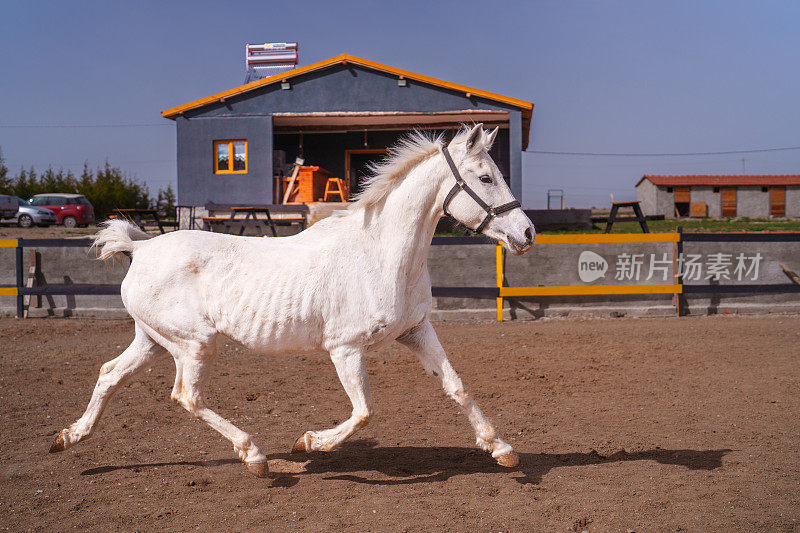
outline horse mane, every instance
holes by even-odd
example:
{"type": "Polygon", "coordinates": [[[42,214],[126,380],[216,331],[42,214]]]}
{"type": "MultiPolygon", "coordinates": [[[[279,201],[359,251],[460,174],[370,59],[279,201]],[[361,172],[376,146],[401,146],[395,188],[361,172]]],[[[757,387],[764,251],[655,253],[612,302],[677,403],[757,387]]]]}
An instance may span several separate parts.
{"type": "MultiPolygon", "coordinates": [[[[387,154],[384,159],[368,166],[369,174],[364,183],[364,187],[349,208],[354,209],[372,207],[384,200],[389,193],[400,183],[413,168],[429,158],[437,154],[441,146],[445,143],[443,134],[434,136],[430,133],[415,130],[402,138],[387,150],[387,154]]],[[[463,141],[469,131],[467,127],[463,126],[453,139],[454,144],[463,141]]]]}

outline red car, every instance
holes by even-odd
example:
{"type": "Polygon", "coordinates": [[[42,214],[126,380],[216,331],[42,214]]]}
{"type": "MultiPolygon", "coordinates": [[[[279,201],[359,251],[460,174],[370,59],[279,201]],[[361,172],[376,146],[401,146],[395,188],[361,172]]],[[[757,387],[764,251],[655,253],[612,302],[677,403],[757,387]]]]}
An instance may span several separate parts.
{"type": "Polygon", "coordinates": [[[33,197],[29,201],[31,205],[48,209],[54,212],[56,216],[56,224],[63,225],[68,228],[73,228],[77,226],[85,226],[95,221],[94,210],[92,205],[83,195],[77,194],[70,194],[55,193],[51,194],[40,194],[33,197]]]}

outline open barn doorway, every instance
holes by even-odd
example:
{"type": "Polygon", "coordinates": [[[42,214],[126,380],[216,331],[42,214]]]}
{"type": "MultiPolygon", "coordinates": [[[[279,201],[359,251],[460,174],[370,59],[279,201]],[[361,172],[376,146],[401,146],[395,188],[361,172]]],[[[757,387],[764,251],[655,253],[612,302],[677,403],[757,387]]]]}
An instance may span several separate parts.
{"type": "Polygon", "coordinates": [[[676,187],[674,191],[674,201],[675,217],[690,217],[691,195],[691,187],[676,187]]]}
{"type": "Polygon", "coordinates": [[[363,188],[366,179],[370,174],[369,167],[371,163],[379,162],[386,156],[387,148],[377,148],[375,149],[362,149],[346,150],[345,155],[345,173],[349,185],[348,189],[351,196],[360,193],[363,188]]]}

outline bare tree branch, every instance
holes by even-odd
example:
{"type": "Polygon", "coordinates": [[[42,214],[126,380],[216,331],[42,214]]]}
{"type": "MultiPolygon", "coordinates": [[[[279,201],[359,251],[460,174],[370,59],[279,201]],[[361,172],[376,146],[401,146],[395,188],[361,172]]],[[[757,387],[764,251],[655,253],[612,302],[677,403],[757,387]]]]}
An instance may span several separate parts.
{"type": "Polygon", "coordinates": [[[796,273],[788,269],[785,265],[781,264],[780,265],[780,266],[787,277],[796,284],[800,285],[800,276],[796,273]]]}

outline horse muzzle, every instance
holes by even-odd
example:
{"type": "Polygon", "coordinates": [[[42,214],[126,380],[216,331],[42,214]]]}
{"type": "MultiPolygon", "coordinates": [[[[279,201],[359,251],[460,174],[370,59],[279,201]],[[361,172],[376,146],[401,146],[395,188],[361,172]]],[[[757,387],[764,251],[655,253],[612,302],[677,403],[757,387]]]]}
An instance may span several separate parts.
{"type": "Polygon", "coordinates": [[[535,232],[532,226],[530,226],[525,231],[522,239],[516,238],[514,236],[508,235],[506,241],[515,255],[522,255],[531,249],[535,240],[535,232]]]}

